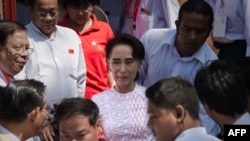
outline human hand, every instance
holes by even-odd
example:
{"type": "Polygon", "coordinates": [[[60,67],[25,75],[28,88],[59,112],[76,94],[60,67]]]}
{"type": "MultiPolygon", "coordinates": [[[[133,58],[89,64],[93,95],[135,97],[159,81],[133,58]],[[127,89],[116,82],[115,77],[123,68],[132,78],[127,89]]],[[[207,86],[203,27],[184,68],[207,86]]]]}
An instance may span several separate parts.
{"type": "Polygon", "coordinates": [[[42,129],[40,133],[39,134],[41,141],[54,141],[52,136],[56,136],[55,135],[54,131],[50,123],[48,123],[48,125],[42,129]]]}

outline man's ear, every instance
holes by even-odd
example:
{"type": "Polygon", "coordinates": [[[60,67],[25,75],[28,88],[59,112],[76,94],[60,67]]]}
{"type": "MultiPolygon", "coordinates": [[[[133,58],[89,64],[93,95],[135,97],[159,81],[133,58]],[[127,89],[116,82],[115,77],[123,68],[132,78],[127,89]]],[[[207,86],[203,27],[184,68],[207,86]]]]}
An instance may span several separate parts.
{"type": "Polygon", "coordinates": [[[40,107],[37,107],[31,111],[28,116],[33,122],[35,120],[37,116],[40,111],[40,107]]]}
{"type": "Polygon", "coordinates": [[[212,117],[214,112],[213,108],[212,110],[205,102],[203,103],[202,103],[206,112],[209,117],[212,117]]]}
{"type": "Polygon", "coordinates": [[[101,122],[99,118],[96,123],[96,127],[99,133],[100,132],[102,131],[101,122]]]}
{"type": "Polygon", "coordinates": [[[213,28],[213,27],[212,25],[209,29],[209,31],[207,37],[207,39],[210,35],[213,28]]]}
{"type": "Polygon", "coordinates": [[[33,8],[29,5],[28,4],[28,8],[30,16],[32,16],[31,13],[33,12],[33,8]]]}
{"type": "Polygon", "coordinates": [[[184,107],[181,105],[177,105],[175,108],[175,115],[177,119],[178,122],[182,122],[184,119],[186,115],[184,107]]]}
{"type": "Polygon", "coordinates": [[[180,20],[176,20],[175,22],[177,34],[179,34],[179,30],[180,20]]]}
{"type": "Polygon", "coordinates": [[[176,20],[175,22],[176,28],[178,28],[180,23],[180,20],[176,20]]]}

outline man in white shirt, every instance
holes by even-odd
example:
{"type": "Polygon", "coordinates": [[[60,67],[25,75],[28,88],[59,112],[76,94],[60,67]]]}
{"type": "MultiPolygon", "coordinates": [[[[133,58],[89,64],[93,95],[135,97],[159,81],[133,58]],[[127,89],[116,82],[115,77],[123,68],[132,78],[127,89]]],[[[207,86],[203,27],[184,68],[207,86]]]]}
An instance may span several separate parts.
{"type": "Polygon", "coordinates": [[[169,78],[161,80],[157,82],[151,86],[146,90],[146,96],[148,99],[148,112],[150,117],[148,122],[148,126],[152,129],[152,131],[156,137],[156,141],[219,141],[219,139],[211,135],[207,134],[205,127],[200,127],[199,116],[199,101],[197,97],[196,92],[191,83],[184,79],[176,77],[172,77],[174,78],[169,78]]]}
{"type": "Polygon", "coordinates": [[[134,34],[137,38],[141,38],[142,36],[147,30],[155,28],[176,28],[175,23],[176,19],[177,20],[179,8],[180,8],[181,3],[185,2],[187,0],[141,0],[140,6],[139,6],[137,14],[136,22],[136,26],[134,34]]]}
{"type": "Polygon", "coordinates": [[[0,86],[5,86],[9,83],[14,80],[14,76],[20,72],[21,71],[28,60],[29,56],[33,51],[34,50],[30,48],[29,43],[27,36],[27,32],[25,27],[21,24],[17,22],[11,21],[1,21],[0,24],[0,34],[1,32],[0,47],[0,86]]]}
{"type": "Polygon", "coordinates": [[[236,0],[238,1],[232,0],[204,0],[209,2],[212,7],[213,5],[214,16],[215,20],[213,26],[214,26],[214,30],[212,32],[212,37],[214,44],[214,46],[220,50],[218,55],[219,59],[227,60],[232,61],[237,61],[245,58],[246,54],[246,47],[249,46],[249,40],[250,29],[249,14],[250,12],[248,11],[250,7],[249,0],[236,0]]]}
{"type": "Polygon", "coordinates": [[[1,95],[0,96],[0,117],[1,121],[0,130],[0,141],[7,141],[1,137],[7,138],[12,141],[24,141],[32,137],[36,135],[47,125],[48,121],[47,105],[45,93],[45,85],[41,82],[34,80],[17,80],[11,82],[4,87],[0,86],[1,95]]]}
{"type": "MultiPolygon", "coordinates": [[[[217,59],[216,55],[213,51],[205,42],[212,28],[213,18],[213,12],[211,7],[207,2],[201,1],[189,0],[181,6],[179,13],[179,17],[176,23],[177,29],[152,29],[145,33],[141,39],[142,43],[144,44],[145,50],[146,55],[141,68],[139,72],[139,83],[143,83],[144,86],[150,86],[159,80],[165,78],[176,76],[180,76],[186,79],[190,82],[193,83],[196,73],[200,68],[207,65],[212,61],[217,59]]],[[[208,133],[215,135],[219,132],[219,128],[215,122],[210,118],[206,114],[201,103],[200,105],[200,118],[202,126],[207,128],[208,133]]]]}
{"type": "Polygon", "coordinates": [[[248,92],[246,87],[247,83],[246,77],[240,68],[234,65],[222,60],[217,60],[213,62],[208,66],[203,68],[197,73],[194,84],[201,102],[202,102],[208,115],[215,121],[219,124],[222,130],[222,136],[224,129],[224,125],[230,125],[232,124],[239,125],[243,124],[250,125],[250,115],[247,111],[248,100],[247,96],[248,92]]]}
{"type": "Polygon", "coordinates": [[[25,67],[25,72],[26,78],[31,78],[39,80],[45,83],[47,87],[46,94],[49,106],[53,106],[53,104],[60,100],[64,98],[83,96],[84,95],[86,79],[86,71],[85,62],[83,54],[81,47],[81,42],[78,36],[73,30],[56,25],[58,16],[58,0],[49,0],[45,1],[39,0],[31,0],[29,3],[30,11],[32,22],[26,26],[28,34],[28,38],[30,43],[30,47],[34,49],[34,51],[30,58],[25,67]]]}
{"type": "Polygon", "coordinates": [[[128,1],[125,13],[126,18],[125,19],[125,23],[123,28],[123,32],[125,33],[132,34],[136,37],[139,38],[148,30],[154,28],[176,28],[175,24],[175,20],[177,20],[179,8],[186,0],[128,0],[128,1]]]}
{"type": "MultiPolygon", "coordinates": [[[[84,96],[86,81],[86,68],[80,40],[77,34],[71,29],[59,26],[56,25],[59,13],[58,12],[58,0],[29,0],[28,3],[30,10],[31,19],[31,23],[26,26],[28,34],[28,38],[30,43],[30,47],[34,49],[34,51],[26,65],[24,70],[26,78],[30,78],[42,81],[46,86],[46,95],[49,107],[51,107],[58,101],[64,98],[78,97],[82,97],[84,96]]],[[[43,134],[44,140],[52,140],[50,134],[49,129],[48,132],[43,134]]]]}

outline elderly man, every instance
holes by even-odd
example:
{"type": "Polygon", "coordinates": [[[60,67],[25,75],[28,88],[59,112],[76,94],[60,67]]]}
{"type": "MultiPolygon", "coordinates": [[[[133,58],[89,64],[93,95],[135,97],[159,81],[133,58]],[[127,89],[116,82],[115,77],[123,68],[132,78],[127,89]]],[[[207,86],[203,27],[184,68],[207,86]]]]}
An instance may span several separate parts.
{"type": "Polygon", "coordinates": [[[21,24],[16,22],[8,21],[1,21],[0,24],[0,86],[4,86],[8,83],[14,80],[14,76],[21,71],[28,60],[29,55],[34,51],[30,48],[25,27],[21,24]]]}

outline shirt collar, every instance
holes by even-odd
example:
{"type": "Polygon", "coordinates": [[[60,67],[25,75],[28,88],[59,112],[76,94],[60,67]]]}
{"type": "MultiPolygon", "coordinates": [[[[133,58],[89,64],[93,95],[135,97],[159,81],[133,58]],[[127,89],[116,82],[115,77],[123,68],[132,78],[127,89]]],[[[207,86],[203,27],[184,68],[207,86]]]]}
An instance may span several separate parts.
{"type": "MultiPolygon", "coordinates": [[[[92,19],[92,23],[91,27],[82,33],[79,33],[79,32],[75,30],[78,34],[83,34],[90,31],[96,30],[100,30],[101,27],[99,23],[101,21],[98,21],[96,16],[93,14],[91,14],[90,17],[92,19]]],[[[58,22],[62,25],[67,27],[71,27],[70,26],[68,22],[69,15],[67,14],[65,14],[62,20],[63,21],[58,22]]]]}
{"type": "Polygon", "coordinates": [[[191,128],[187,129],[177,136],[175,140],[180,139],[180,140],[185,139],[185,137],[188,135],[197,134],[201,135],[199,134],[206,134],[206,129],[203,127],[193,127],[195,128],[191,128]]]}
{"type": "Polygon", "coordinates": [[[234,122],[234,125],[246,124],[249,123],[250,125],[250,114],[247,112],[244,114],[238,119],[234,122]]]}
{"type": "Polygon", "coordinates": [[[40,31],[40,29],[39,29],[34,25],[32,21],[31,22],[31,26],[35,32],[37,32],[42,36],[47,39],[54,39],[56,35],[57,31],[57,25],[55,25],[55,31],[51,34],[50,38],[45,35],[45,34],[40,31]]]}
{"type": "MultiPolygon", "coordinates": [[[[199,61],[203,64],[206,64],[206,60],[207,62],[206,57],[207,50],[206,48],[208,47],[206,43],[204,43],[200,48],[200,49],[195,52],[192,56],[186,57],[186,59],[189,58],[188,60],[190,60],[195,59],[199,61]]],[[[173,31],[172,29],[172,34],[166,34],[165,40],[164,43],[169,45],[170,46],[174,47],[176,51],[178,54],[179,56],[179,54],[176,49],[175,45],[175,41],[177,37],[177,32],[175,28],[173,31]]]]}
{"type": "MultiPolygon", "coordinates": [[[[101,28],[100,23],[99,25],[97,17],[93,14],[91,14],[90,17],[92,20],[93,21],[92,28],[98,30],[101,28]]],[[[101,22],[100,20],[99,22],[101,22]]]]}
{"type": "Polygon", "coordinates": [[[12,133],[7,129],[5,128],[1,125],[0,126],[0,132],[10,139],[10,140],[15,141],[20,141],[20,139],[18,138],[12,133]]]}

